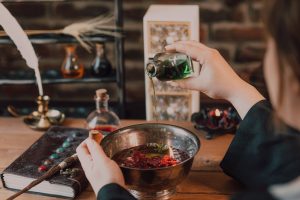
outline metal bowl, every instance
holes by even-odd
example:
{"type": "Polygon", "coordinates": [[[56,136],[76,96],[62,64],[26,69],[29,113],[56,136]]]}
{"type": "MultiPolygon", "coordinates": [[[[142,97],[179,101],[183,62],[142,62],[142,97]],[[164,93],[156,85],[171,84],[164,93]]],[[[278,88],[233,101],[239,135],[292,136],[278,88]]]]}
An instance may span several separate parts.
{"type": "Polygon", "coordinates": [[[194,158],[200,147],[200,142],[197,136],[191,132],[183,128],[172,125],[156,123],[147,123],[145,124],[138,124],[122,128],[109,134],[102,140],[101,144],[106,154],[111,158],[118,152],[133,147],[150,143],[166,144],[186,152],[189,154],[190,158],[174,166],[161,168],[149,169],[144,169],[132,168],[121,166],[121,169],[125,178],[126,184],[133,195],[139,199],[169,199],[176,191],[176,187],[188,174],[191,168],[194,158]]]}

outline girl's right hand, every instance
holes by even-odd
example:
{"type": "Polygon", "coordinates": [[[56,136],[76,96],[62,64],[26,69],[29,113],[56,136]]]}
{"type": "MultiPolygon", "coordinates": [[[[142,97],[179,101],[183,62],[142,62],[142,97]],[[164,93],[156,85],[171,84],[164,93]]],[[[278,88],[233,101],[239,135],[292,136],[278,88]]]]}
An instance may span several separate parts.
{"type": "Polygon", "coordinates": [[[230,99],[230,97],[236,88],[244,82],[233,70],[230,66],[219,53],[217,50],[208,47],[200,43],[192,41],[182,41],[167,46],[165,47],[167,51],[173,51],[180,52],[184,53],[188,55],[194,60],[199,62],[201,67],[201,71],[199,76],[186,79],[179,80],[173,83],[174,85],[176,84],[180,87],[200,91],[206,94],[211,98],[224,99],[230,99]]]}
{"type": "Polygon", "coordinates": [[[247,112],[254,104],[263,99],[262,95],[253,87],[239,77],[225,60],[220,54],[217,50],[208,47],[200,43],[193,41],[182,41],[169,45],[165,47],[167,51],[173,51],[180,52],[184,53],[188,55],[194,60],[199,61],[201,68],[199,76],[189,78],[176,81],[171,84],[176,85],[180,87],[200,91],[206,94],[210,97],[220,99],[225,99],[231,102],[235,106],[239,113],[242,118],[244,117],[247,112]]]}

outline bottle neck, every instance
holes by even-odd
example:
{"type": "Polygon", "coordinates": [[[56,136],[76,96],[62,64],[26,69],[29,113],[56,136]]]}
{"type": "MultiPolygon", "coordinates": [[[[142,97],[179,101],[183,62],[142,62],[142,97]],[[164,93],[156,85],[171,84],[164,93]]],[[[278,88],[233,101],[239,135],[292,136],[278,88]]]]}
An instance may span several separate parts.
{"type": "Polygon", "coordinates": [[[108,100],[98,99],[99,98],[95,99],[97,113],[98,112],[108,111],[108,100]]]}
{"type": "Polygon", "coordinates": [[[96,56],[97,56],[101,58],[105,58],[105,48],[103,44],[96,44],[96,56]]]}
{"type": "Polygon", "coordinates": [[[152,78],[152,77],[156,77],[158,74],[158,67],[154,64],[155,63],[150,61],[147,65],[146,68],[146,72],[148,76],[152,78]]]}

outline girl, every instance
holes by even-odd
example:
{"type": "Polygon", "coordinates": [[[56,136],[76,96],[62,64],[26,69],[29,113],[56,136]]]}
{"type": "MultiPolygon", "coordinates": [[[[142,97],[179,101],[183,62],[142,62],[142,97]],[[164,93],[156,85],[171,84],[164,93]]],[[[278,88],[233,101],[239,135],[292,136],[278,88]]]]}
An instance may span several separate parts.
{"type": "MultiPolygon", "coordinates": [[[[265,23],[267,35],[267,49],[264,62],[264,72],[270,97],[271,104],[253,87],[241,79],[232,69],[216,50],[207,47],[203,44],[191,41],[179,42],[165,47],[169,51],[174,51],[186,53],[201,64],[202,68],[198,77],[172,82],[180,87],[201,91],[213,98],[224,98],[233,104],[243,120],[221,164],[222,170],[246,186],[247,190],[232,197],[232,199],[267,200],[284,199],[293,200],[300,199],[300,142],[300,33],[300,0],[266,0],[265,23]]],[[[124,179],[118,165],[106,156],[100,146],[94,141],[87,139],[76,149],[83,168],[95,192],[101,200],[112,199],[135,199],[124,188],[124,179]]]]}

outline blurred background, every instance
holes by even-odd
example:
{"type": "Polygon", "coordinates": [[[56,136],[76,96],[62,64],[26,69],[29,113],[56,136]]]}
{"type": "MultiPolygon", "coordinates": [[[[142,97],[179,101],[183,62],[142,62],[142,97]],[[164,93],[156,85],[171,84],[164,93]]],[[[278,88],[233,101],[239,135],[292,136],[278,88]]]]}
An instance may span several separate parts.
{"type": "MultiPolygon", "coordinates": [[[[237,0],[151,0],[144,1],[134,0],[124,0],[122,12],[124,27],[124,47],[125,81],[124,87],[126,102],[122,105],[126,112],[123,118],[140,119],[145,119],[145,103],[143,31],[143,16],[151,4],[188,4],[199,5],[200,13],[200,41],[209,46],[218,49],[224,57],[242,78],[253,84],[266,96],[266,91],[262,71],[262,62],[265,49],[264,34],[261,18],[263,10],[263,0],[249,0],[245,1],[237,0]]],[[[75,22],[90,19],[102,14],[114,14],[115,2],[111,0],[76,0],[74,1],[48,1],[4,2],[5,5],[18,20],[24,29],[59,29],[75,22]]],[[[44,93],[50,96],[52,107],[63,108],[68,117],[86,117],[90,111],[94,109],[94,91],[99,88],[107,88],[110,95],[112,104],[116,101],[118,89],[115,83],[81,82],[62,84],[44,84],[44,93]]],[[[35,85],[6,85],[0,85],[0,115],[5,116],[9,115],[6,110],[7,105],[14,105],[23,114],[29,114],[36,105],[35,102],[38,92],[35,85]]],[[[0,44],[0,80],[11,79],[24,79],[33,78],[33,72],[28,69],[24,61],[13,44],[0,44]]],[[[38,55],[43,78],[55,78],[60,77],[60,69],[65,56],[65,44],[33,44],[38,55]]],[[[95,52],[89,53],[77,45],[77,54],[80,61],[84,66],[86,75],[90,73],[91,64],[95,56],[95,52]]],[[[106,45],[106,54],[113,67],[116,68],[114,43],[109,41],[106,45]]],[[[220,104],[227,104],[220,100],[213,100],[201,94],[201,106],[220,104]]],[[[113,109],[118,113],[118,108],[113,109]]]]}

